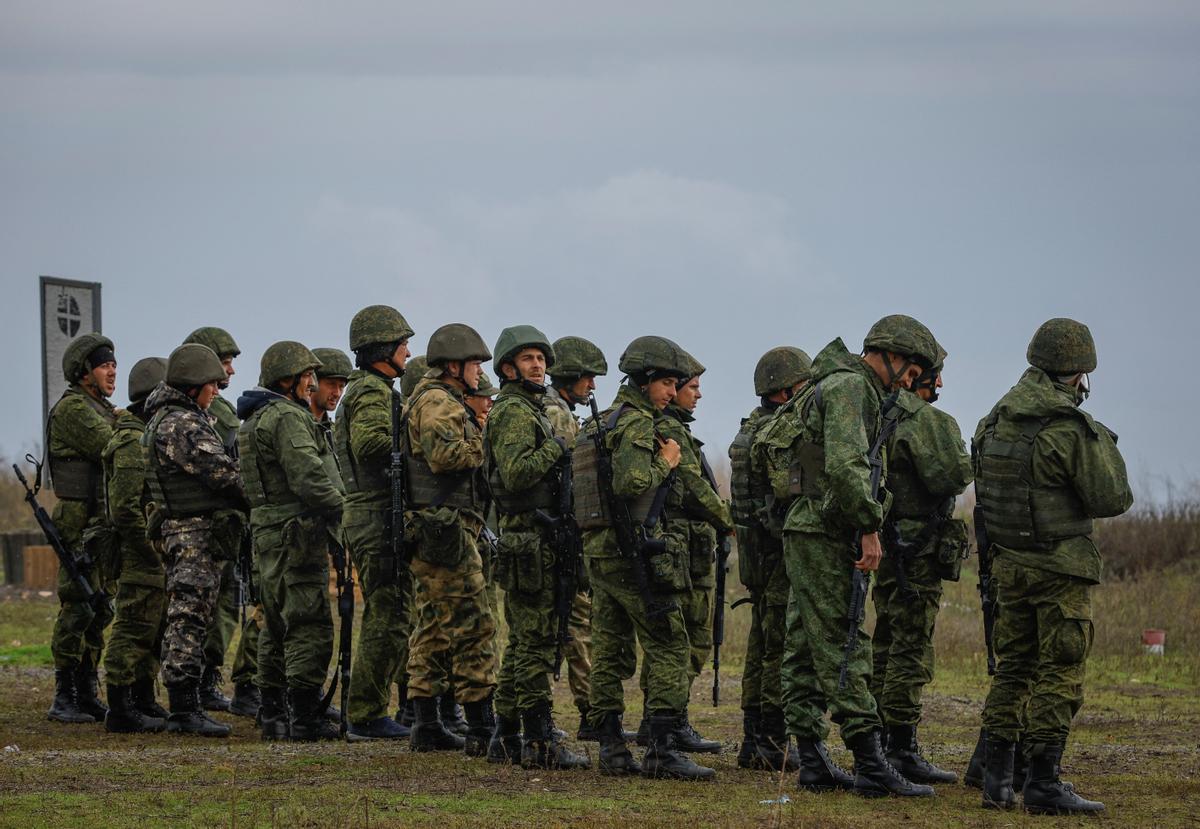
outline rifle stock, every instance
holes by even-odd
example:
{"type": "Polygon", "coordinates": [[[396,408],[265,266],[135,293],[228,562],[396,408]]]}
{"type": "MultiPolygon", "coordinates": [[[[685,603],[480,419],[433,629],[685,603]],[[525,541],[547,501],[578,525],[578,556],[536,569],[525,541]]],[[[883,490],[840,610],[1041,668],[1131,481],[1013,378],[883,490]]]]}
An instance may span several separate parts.
{"type": "Polygon", "coordinates": [[[977,489],[977,498],[973,513],[974,532],[976,539],[979,559],[977,588],[980,594],[983,622],[988,676],[994,676],[996,671],[996,660],[993,641],[996,610],[992,586],[992,560],[982,506],[979,502],[977,489]]]}
{"type": "Polygon", "coordinates": [[[713,678],[712,699],[714,707],[719,706],[720,690],[720,649],[723,644],[725,629],[725,597],[729,558],[731,551],[731,539],[726,535],[721,541],[718,550],[713,616],[713,678]]]}

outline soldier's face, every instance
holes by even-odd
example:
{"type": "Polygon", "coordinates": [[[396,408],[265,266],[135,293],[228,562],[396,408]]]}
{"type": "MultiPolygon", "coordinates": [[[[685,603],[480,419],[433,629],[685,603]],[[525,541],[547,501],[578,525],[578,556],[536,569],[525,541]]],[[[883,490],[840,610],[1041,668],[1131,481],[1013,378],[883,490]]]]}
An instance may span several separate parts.
{"type": "Polygon", "coordinates": [[[591,375],[583,375],[568,389],[570,395],[576,400],[585,402],[595,389],[595,378],[591,375]]]}
{"type": "Polygon", "coordinates": [[[676,386],[677,378],[668,376],[652,379],[644,391],[654,407],[658,409],[664,409],[676,396],[677,391],[676,386]]]}
{"type": "Polygon", "coordinates": [[[88,372],[85,378],[84,386],[92,388],[101,396],[107,398],[114,394],[117,374],[117,366],[115,361],[110,361],[100,365],[88,372]]]}
{"type": "Polygon", "coordinates": [[[212,381],[199,387],[195,400],[198,406],[203,410],[207,410],[218,393],[218,381],[212,381]]]}
{"type": "Polygon", "coordinates": [[[315,384],[315,372],[311,369],[301,374],[297,379],[293,394],[296,399],[306,404],[310,403],[312,388],[315,384]]]}
{"type": "Polygon", "coordinates": [[[467,404],[475,414],[477,420],[481,426],[486,423],[487,417],[492,407],[494,401],[492,397],[480,395],[470,395],[465,398],[467,404]]]}
{"type": "Polygon", "coordinates": [[[700,382],[698,377],[692,378],[682,385],[678,387],[674,402],[678,406],[689,412],[694,412],[698,401],[701,399],[700,382]]]}
{"type": "Polygon", "coordinates": [[[468,388],[476,388],[482,369],[482,361],[477,360],[467,361],[462,363],[462,381],[468,388]]]}
{"type": "MultiPolygon", "coordinates": [[[[546,372],[546,357],[540,348],[526,348],[517,353],[512,360],[521,378],[540,384],[544,383],[546,372]]],[[[507,362],[503,368],[508,373],[507,362]]]]}
{"type": "Polygon", "coordinates": [[[398,344],[392,356],[392,362],[402,369],[405,367],[407,360],[411,355],[408,346],[408,340],[403,338],[398,344]]]}
{"type": "MultiPolygon", "coordinates": [[[[924,386],[920,386],[915,392],[920,398],[928,402],[934,397],[934,391],[924,386]]],[[[941,371],[936,375],[935,386],[938,390],[943,387],[943,381],[941,371]]]]}
{"type": "Polygon", "coordinates": [[[236,372],[233,366],[234,357],[232,355],[228,355],[221,358],[221,362],[226,374],[226,380],[218,383],[220,389],[228,388],[230,379],[236,372]]]}
{"type": "Polygon", "coordinates": [[[310,404],[314,405],[319,411],[330,412],[335,411],[348,381],[340,378],[322,378],[318,380],[310,399],[310,404]]]}

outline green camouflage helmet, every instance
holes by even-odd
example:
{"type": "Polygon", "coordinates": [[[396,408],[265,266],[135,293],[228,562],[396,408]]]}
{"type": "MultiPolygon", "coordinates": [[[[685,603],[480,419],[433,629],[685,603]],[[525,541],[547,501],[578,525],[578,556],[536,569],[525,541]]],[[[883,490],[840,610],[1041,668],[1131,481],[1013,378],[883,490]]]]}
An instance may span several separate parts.
{"type": "Polygon", "coordinates": [[[333,348],[318,348],[311,350],[315,357],[321,362],[321,366],[316,370],[317,379],[326,378],[348,379],[353,369],[349,356],[339,349],[333,348]]]}
{"type": "Polygon", "coordinates": [[[466,393],[471,396],[494,397],[501,391],[495,386],[486,372],[481,371],[477,383],[475,391],[468,390],[466,393]]]}
{"type": "Polygon", "coordinates": [[[674,341],[663,337],[649,335],[639,337],[632,341],[621,355],[618,365],[619,370],[627,375],[643,375],[652,377],[658,374],[667,374],[679,377],[691,377],[690,373],[696,364],[694,359],[674,341]]]}
{"type": "Polygon", "coordinates": [[[872,326],[864,340],[864,350],[871,349],[890,352],[906,357],[926,369],[930,368],[936,360],[938,347],[935,339],[927,327],[912,317],[900,314],[886,316],[878,321],[872,326]]]}
{"type": "Polygon", "coordinates": [[[538,329],[529,325],[516,325],[503,329],[497,340],[494,352],[494,364],[497,370],[502,363],[510,361],[522,350],[526,348],[539,348],[545,356],[547,369],[555,364],[556,356],[555,352],[547,337],[538,329]]]}
{"type": "Polygon", "coordinates": [[[204,345],[214,351],[220,358],[236,357],[242,353],[236,342],[226,330],[218,327],[208,326],[195,329],[184,341],[184,344],[194,343],[204,345]]]}
{"type": "Polygon", "coordinates": [[[1027,359],[1030,364],[1052,375],[1062,376],[1093,372],[1097,366],[1097,356],[1094,340],[1089,328],[1085,324],[1069,318],[1054,318],[1043,323],[1034,334],[1027,348],[1027,359]]]}
{"type": "Polygon", "coordinates": [[[129,373],[127,383],[128,396],[132,404],[143,400],[161,382],[165,380],[167,369],[167,360],[160,357],[147,357],[136,362],[129,373]]]}
{"type": "Polygon", "coordinates": [[[489,361],[492,356],[478,332],[470,326],[460,323],[451,323],[438,328],[431,336],[427,347],[426,360],[430,366],[442,366],[451,361],[489,361]]]}
{"type": "Polygon", "coordinates": [[[697,360],[690,353],[684,352],[687,359],[688,374],[682,379],[689,380],[699,377],[705,373],[706,367],[697,360]]]}
{"type": "Polygon", "coordinates": [[[169,385],[179,388],[187,388],[225,380],[227,375],[220,359],[212,349],[199,343],[188,343],[177,347],[170,355],[167,361],[166,381],[169,385]]]}
{"type": "Polygon", "coordinates": [[[606,376],[608,367],[603,352],[593,343],[581,337],[567,336],[556,340],[552,345],[555,355],[554,370],[549,372],[553,377],[563,379],[579,378],[585,375],[606,376]]]}
{"type": "Polygon", "coordinates": [[[407,360],[404,373],[400,380],[401,394],[406,399],[411,397],[416,386],[425,375],[429,367],[424,355],[418,355],[407,360]]]}
{"type": "Polygon", "coordinates": [[[281,341],[273,344],[263,353],[260,364],[259,385],[267,389],[281,380],[299,375],[311,369],[319,369],[322,364],[319,358],[303,344],[295,341],[281,341]]]}
{"type": "Polygon", "coordinates": [[[352,319],[349,330],[350,350],[357,351],[373,344],[397,342],[412,337],[414,332],[402,315],[393,307],[385,305],[371,305],[359,311],[352,319]]]}
{"type": "Polygon", "coordinates": [[[98,332],[91,332],[79,336],[68,344],[63,354],[62,363],[63,374],[68,383],[78,383],[82,376],[88,371],[87,360],[88,356],[99,347],[115,348],[113,341],[98,332]]]}
{"type": "Polygon", "coordinates": [[[759,360],[754,371],[754,383],[755,393],[760,396],[770,395],[784,389],[789,389],[801,382],[811,379],[811,358],[801,349],[789,346],[771,348],[759,360]]]}

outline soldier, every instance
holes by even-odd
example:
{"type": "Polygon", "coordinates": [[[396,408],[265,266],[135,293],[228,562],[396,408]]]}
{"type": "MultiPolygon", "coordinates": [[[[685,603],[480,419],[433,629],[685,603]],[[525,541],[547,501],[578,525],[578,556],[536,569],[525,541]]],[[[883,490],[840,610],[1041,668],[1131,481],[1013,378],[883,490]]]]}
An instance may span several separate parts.
{"type": "MultiPolygon", "coordinates": [[[[336,455],[347,494],[342,525],[346,547],[357,569],[364,605],[353,664],[349,703],[349,741],[409,738],[409,731],[387,714],[392,684],[406,665],[410,622],[411,578],[406,563],[392,559],[389,540],[391,486],[388,473],[393,431],[393,407],[400,404],[392,383],[405,372],[413,330],[397,310],[387,305],[373,305],[360,310],[350,322],[349,340],[356,362],[333,423],[336,455]]],[[[401,684],[400,699],[403,707],[408,687],[401,684]]]]}
{"type": "Polygon", "coordinates": [[[413,546],[411,566],[415,584],[415,623],[409,646],[409,690],[415,713],[410,746],[416,751],[464,749],[469,756],[485,755],[494,724],[492,693],[496,683],[495,622],[487,601],[478,538],[483,528],[484,484],[480,471],[483,461],[482,436],[464,400],[464,393],[475,388],[483,361],[492,357],[476,330],[456,322],[437,329],[430,338],[426,357],[431,369],[417,385],[405,413],[408,484],[411,509],[407,516],[413,546]],[[451,689],[464,708],[469,728],[466,740],[446,730],[439,718],[437,696],[451,689]]]}
{"type": "Polygon", "coordinates": [[[486,372],[481,370],[477,383],[477,387],[473,390],[465,393],[465,400],[470,410],[478,428],[482,431],[486,425],[491,410],[494,404],[496,396],[500,393],[500,389],[495,386],[486,372]]]}
{"type": "Polygon", "coordinates": [[[168,360],[166,382],[159,384],[146,400],[145,413],[150,419],[142,443],[146,467],[145,479],[157,512],[148,523],[148,538],[163,540],[168,600],[167,623],[163,644],[162,673],[171,703],[167,731],[222,737],[229,735],[230,727],[207,718],[200,703],[199,686],[204,667],[204,641],[217,603],[223,563],[235,557],[244,540],[247,504],[236,460],[228,455],[206,412],[216,395],[219,381],[227,376],[217,355],[204,345],[186,344],[174,350],[168,360]]]}
{"type": "MultiPolygon", "coordinates": [[[[217,609],[208,629],[208,637],[205,643],[205,668],[200,687],[201,703],[207,711],[230,711],[232,701],[221,691],[222,679],[221,670],[235,630],[239,627],[241,589],[234,559],[223,563],[220,596],[217,609]]],[[[232,361],[240,355],[240,348],[227,330],[212,325],[195,329],[185,340],[184,344],[202,344],[218,355],[226,375],[218,384],[218,392],[207,414],[214,422],[214,427],[230,455],[236,458],[239,421],[232,403],[221,396],[220,391],[229,388],[231,377],[236,374],[232,361]]],[[[247,625],[242,634],[244,641],[237,650],[246,664],[235,664],[234,672],[241,677],[252,678],[256,669],[257,638],[258,627],[247,625]]],[[[243,692],[252,694],[251,700],[244,697],[238,700],[241,712],[257,708],[257,699],[250,682],[243,692]]]]}
{"type": "Polygon", "coordinates": [[[1060,764],[1072,719],[1082,705],[1085,662],[1093,640],[1091,587],[1100,582],[1101,558],[1091,537],[1094,518],[1117,516],[1128,510],[1133,501],[1116,435],[1079,408],[1091,390],[1087,375],[1097,367],[1095,344],[1086,324],[1059,317],[1041,325],[1026,350],[1030,368],[978,425],[971,445],[977,496],[982,509],[998,590],[999,609],[994,635],[997,669],[983,712],[986,746],[983,806],[1008,809],[1015,805],[1013,782],[1014,746],[1021,740],[1029,765],[1023,789],[1023,808],[1038,815],[1103,812],[1103,803],[1084,799],[1060,779],[1060,764]]]}
{"type": "MultiPolygon", "coordinates": [[[[715,554],[719,537],[732,533],[734,528],[729,507],[718,494],[715,478],[702,450],[703,443],[692,434],[690,425],[695,419],[695,408],[701,398],[700,379],[706,368],[693,358],[689,376],[678,381],[675,398],[667,406],[662,432],[681,446],[681,459],[666,502],[665,533],[688,552],[690,588],[681,595],[681,605],[689,640],[688,699],[692,685],[710,656],[713,636],[712,623],[715,554]]],[[[721,742],[703,738],[691,724],[685,707],[675,735],[675,746],[679,751],[701,753],[721,753],[721,742]]],[[[640,745],[649,730],[648,716],[644,716],[638,735],[640,745]]],[[[643,659],[642,678],[643,691],[647,672],[647,662],[643,659]]]]}
{"type": "MultiPolygon", "coordinates": [[[[47,426],[47,449],[52,484],[58,501],[51,515],[67,549],[75,553],[83,547],[85,530],[103,524],[103,483],[102,454],[112,436],[112,429],[119,413],[107,400],[115,391],[116,365],[113,342],[99,333],[87,333],[73,340],[64,351],[62,365],[68,388],[51,409],[47,426]]],[[[96,670],[104,645],[103,632],[113,617],[109,604],[93,607],[60,566],[57,590],[60,606],[51,641],[55,670],[55,696],[47,718],[64,723],[88,723],[102,720],[109,710],[98,700],[96,670]]],[[[87,576],[94,590],[104,587],[106,562],[98,559],[87,576]]]]}
{"type": "Polygon", "coordinates": [[[165,730],[167,713],[155,701],[155,682],[160,666],[159,658],[166,615],[165,573],[160,553],[146,537],[144,460],[140,442],[146,427],[143,408],[148,394],[166,377],[166,360],[156,356],[137,361],[130,372],[127,383],[130,405],[116,420],[112,436],[103,452],[106,518],[120,539],[115,616],[105,657],[107,693],[110,708],[105,719],[105,730],[120,733],[156,732],[165,730]]]}
{"type": "Polygon", "coordinates": [[[803,350],[786,346],[771,349],[760,358],[754,370],[754,387],[761,403],[742,422],[738,433],[730,447],[732,515],[736,524],[739,576],[751,595],[751,618],[742,682],[743,738],[737,760],[739,767],[798,770],[798,757],[788,748],[780,676],[786,626],[786,611],[790,587],[784,565],[779,527],[763,522],[772,504],[770,485],[751,472],[751,446],[778,409],[802,389],[811,375],[811,359],[803,350]]]}
{"type": "Polygon", "coordinates": [[[677,441],[659,436],[665,424],[664,410],[676,394],[676,382],[691,373],[692,359],[673,341],[649,335],[634,340],[623,353],[618,366],[627,376],[612,405],[600,418],[607,430],[605,445],[611,461],[611,493],[601,492],[600,459],[591,436],[600,424],[590,423],[579,436],[574,453],[575,503],[593,595],[592,626],[594,655],[591,683],[590,717],[601,734],[599,767],[602,774],[712,779],[715,771],[698,765],[676,749],[676,737],[687,703],[689,645],[686,623],[678,601],[688,586],[688,553],[670,536],[663,537],[656,513],[682,455],[677,441]],[[621,721],[624,705],[622,681],[631,669],[631,643],[636,635],[648,663],[647,698],[650,743],[640,766],[627,749],[621,721]],[[629,519],[656,540],[653,547],[623,550],[619,538],[638,537],[637,527],[618,528],[606,504],[610,495],[614,504],[627,504],[629,519]]]}
{"type": "Polygon", "coordinates": [[[332,445],[332,420],[328,414],[335,411],[343,395],[353,369],[350,358],[338,348],[318,348],[313,350],[313,354],[321,361],[321,367],[315,371],[315,380],[309,400],[309,409],[332,445]]]}
{"type": "Polygon", "coordinates": [[[276,737],[279,717],[288,716],[287,738],[297,741],[338,738],[338,731],[325,717],[322,690],[333,648],[333,627],[328,598],[330,537],[337,538],[343,505],[343,489],[332,446],[310,413],[310,385],[323,365],[317,356],[297,341],[281,341],[270,346],[262,356],[259,386],[238,398],[238,416],[244,420],[239,432],[239,449],[246,492],[252,506],[251,519],[261,599],[268,635],[261,640],[257,682],[264,698],[261,715],[264,739],[276,737]],[[287,707],[279,704],[286,688],[287,707]]]}
{"type": "Polygon", "coordinates": [[[505,592],[505,613],[510,632],[495,697],[497,720],[495,741],[510,756],[520,733],[525,734],[519,759],[524,768],[579,769],[591,764],[565,747],[554,733],[549,675],[553,669],[556,646],[555,569],[560,552],[553,547],[544,517],[558,518],[556,494],[564,465],[569,462],[565,439],[555,438],[544,408],[546,370],[555,363],[555,354],[546,336],[533,326],[519,325],[502,330],[494,352],[501,390],[484,437],[491,489],[500,517],[501,536],[497,553],[499,580],[505,592]]]}
{"type": "MultiPolygon", "coordinates": [[[[555,436],[562,438],[572,447],[579,432],[579,423],[574,412],[577,406],[586,406],[595,389],[595,377],[607,375],[607,362],[602,352],[595,344],[581,337],[568,336],[557,339],[552,345],[556,359],[551,371],[551,389],[545,396],[546,412],[555,436]]],[[[589,708],[591,657],[591,599],[586,581],[586,570],[573,604],[568,630],[571,638],[565,650],[564,658],[568,669],[568,686],[581,717],[576,737],[580,740],[599,741],[599,732],[589,723],[589,708]]]]}
{"type": "Polygon", "coordinates": [[[869,452],[883,425],[884,397],[908,386],[936,360],[936,343],[927,328],[909,316],[897,315],[882,318],[867,332],[861,357],[850,353],[839,338],[824,348],[813,361],[811,383],[779,411],[753,451],[765,454],[775,497],[792,500],[783,523],[785,565],[791,587],[782,678],[789,734],[796,734],[800,761],[799,786],[809,790],[850,789],[863,796],[933,796],[932,787],[911,783],[891,767],[881,751],[879,713],[868,687],[871,668],[870,641],[860,628],[853,652],[844,649],[854,568],[868,575],[877,568],[882,552],[879,536],[886,510],[881,498],[873,497],[869,452]],[[829,731],[822,718],[826,708],[840,727],[842,739],[854,755],[854,779],[833,765],[822,742],[829,731]]]}
{"type": "Polygon", "coordinates": [[[889,441],[887,490],[893,498],[885,527],[886,553],[878,569],[872,596],[876,610],[876,626],[872,637],[873,667],[871,686],[885,730],[884,745],[887,759],[904,776],[917,783],[955,783],[958,776],[933,764],[921,755],[915,730],[921,718],[921,691],[933,679],[933,633],[942,595],[942,579],[957,581],[967,543],[965,522],[953,516],[955,500],[972,479],[970,461],[956,420],[931,404],[938,398],[946,352],[939,347],[936,363],[916,380],[911,391],[902,391],[896,403],[900,413],[895,431],[889,441]]]}

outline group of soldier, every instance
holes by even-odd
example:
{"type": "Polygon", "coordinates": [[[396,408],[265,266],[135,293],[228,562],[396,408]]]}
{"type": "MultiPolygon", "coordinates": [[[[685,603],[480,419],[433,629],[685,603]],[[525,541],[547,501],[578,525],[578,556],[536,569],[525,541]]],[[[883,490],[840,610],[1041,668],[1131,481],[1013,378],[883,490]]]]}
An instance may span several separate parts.
{"type": "Polygon", "coordinates": [[[264,739],[315,740],[345,736],[349,741],[407,739],[414,751],[453,751],[528,768],[587,769],[553,720],[551,689],[563,659],[580,720],[576,739],[599,742],[598,768],[604,774],[710,780],[716,773],[690,756],[722,750],[697,732],[687,715],[692,686],[712,652],[722,550],[734,536],[752,619],[742,684],[740,767],[796,772],[802,790],[925,797],[958,777],[924,757],[917,739],[922,690],[933,676],[933,632],[945,580],[956,580],[969,548],[967,523],[954,515],[956,498],[975,480],[979,545],[991,563],[997,664],[967,782],[983,788],[983,806],[1030,810],[1051,813],[1101,811],[1060,779],[1060,758],[1082,694],[1084,664],[1092,639],[1090,588],[1101,579],[1091,520],[1125,512],[1133,502],[1115,435],[1080,409],[1097,356],[1088,327],[1069,319],[1051,319],[1033,334],[1026,373],[978,425],[969,455],[955,420],[936,406],[947,354],[924,324],[902,314],[882,318],[854,354],[837,338],[812,358],[796,347],[773,348],[760,358],[753,376],[758,401],[729,448],[732,499],[724,500],[692,429],[705,367],[664,336],[638,336],[620,356],[621,386],[603,411],[594,400],[595,379],[609,370],[601,349],[579,336],[552,341],[530,324],[505,328],[493,350],[465,323],[433,331],[424,357],[410,357],[411,328],[396,308],[374,304],[354,315],[347,353],[283,340],[264,351],[258,385],[231,404],[222,397],[240,349],[222,328],[198,328],[167,358],[143,358],[130,370],[128,409],[114,409],[115,345],[98,333],[71,342],[62,365],[69,387],[49,415],[47,444],[57,527],[67,547],[88,555],[97,603],[63,572],[53,642],[56,688],[51,720],[103,723],[112,732],[168,731],[225,737],[231,728],[205,714],[214,709],[255,717],[264,739]],[[365,602],[343,712],[324,691],[335,642],[329,596],[330,560],[349,552],[365,602]],[[254,586],[232,669],[233,701],[221,693],[222,671],[246,582],[254,586]],[[644,713],[637,733],[624,730],[624,684],[638,669],[644,713]],[[838,768],[825,748],[829,717],[853,757],[853,773],[838,768]],[[877,625],[871,638],[862,627],[871,572],[877,625]],[[108,706],[99,700],[97,668],[103,654],[108,706]],[[500,658],[497,621],[502,612],[509,632],[500,658]],[[169,711],[154,700],[159,676],[169,696],[169,711]],[[491,359],[499,389],[481,368],[491,359]],[[639,763],[629,742],[646,746],[639,763]],[[388,713],[394,686],[401,706],[388,713]]]}

